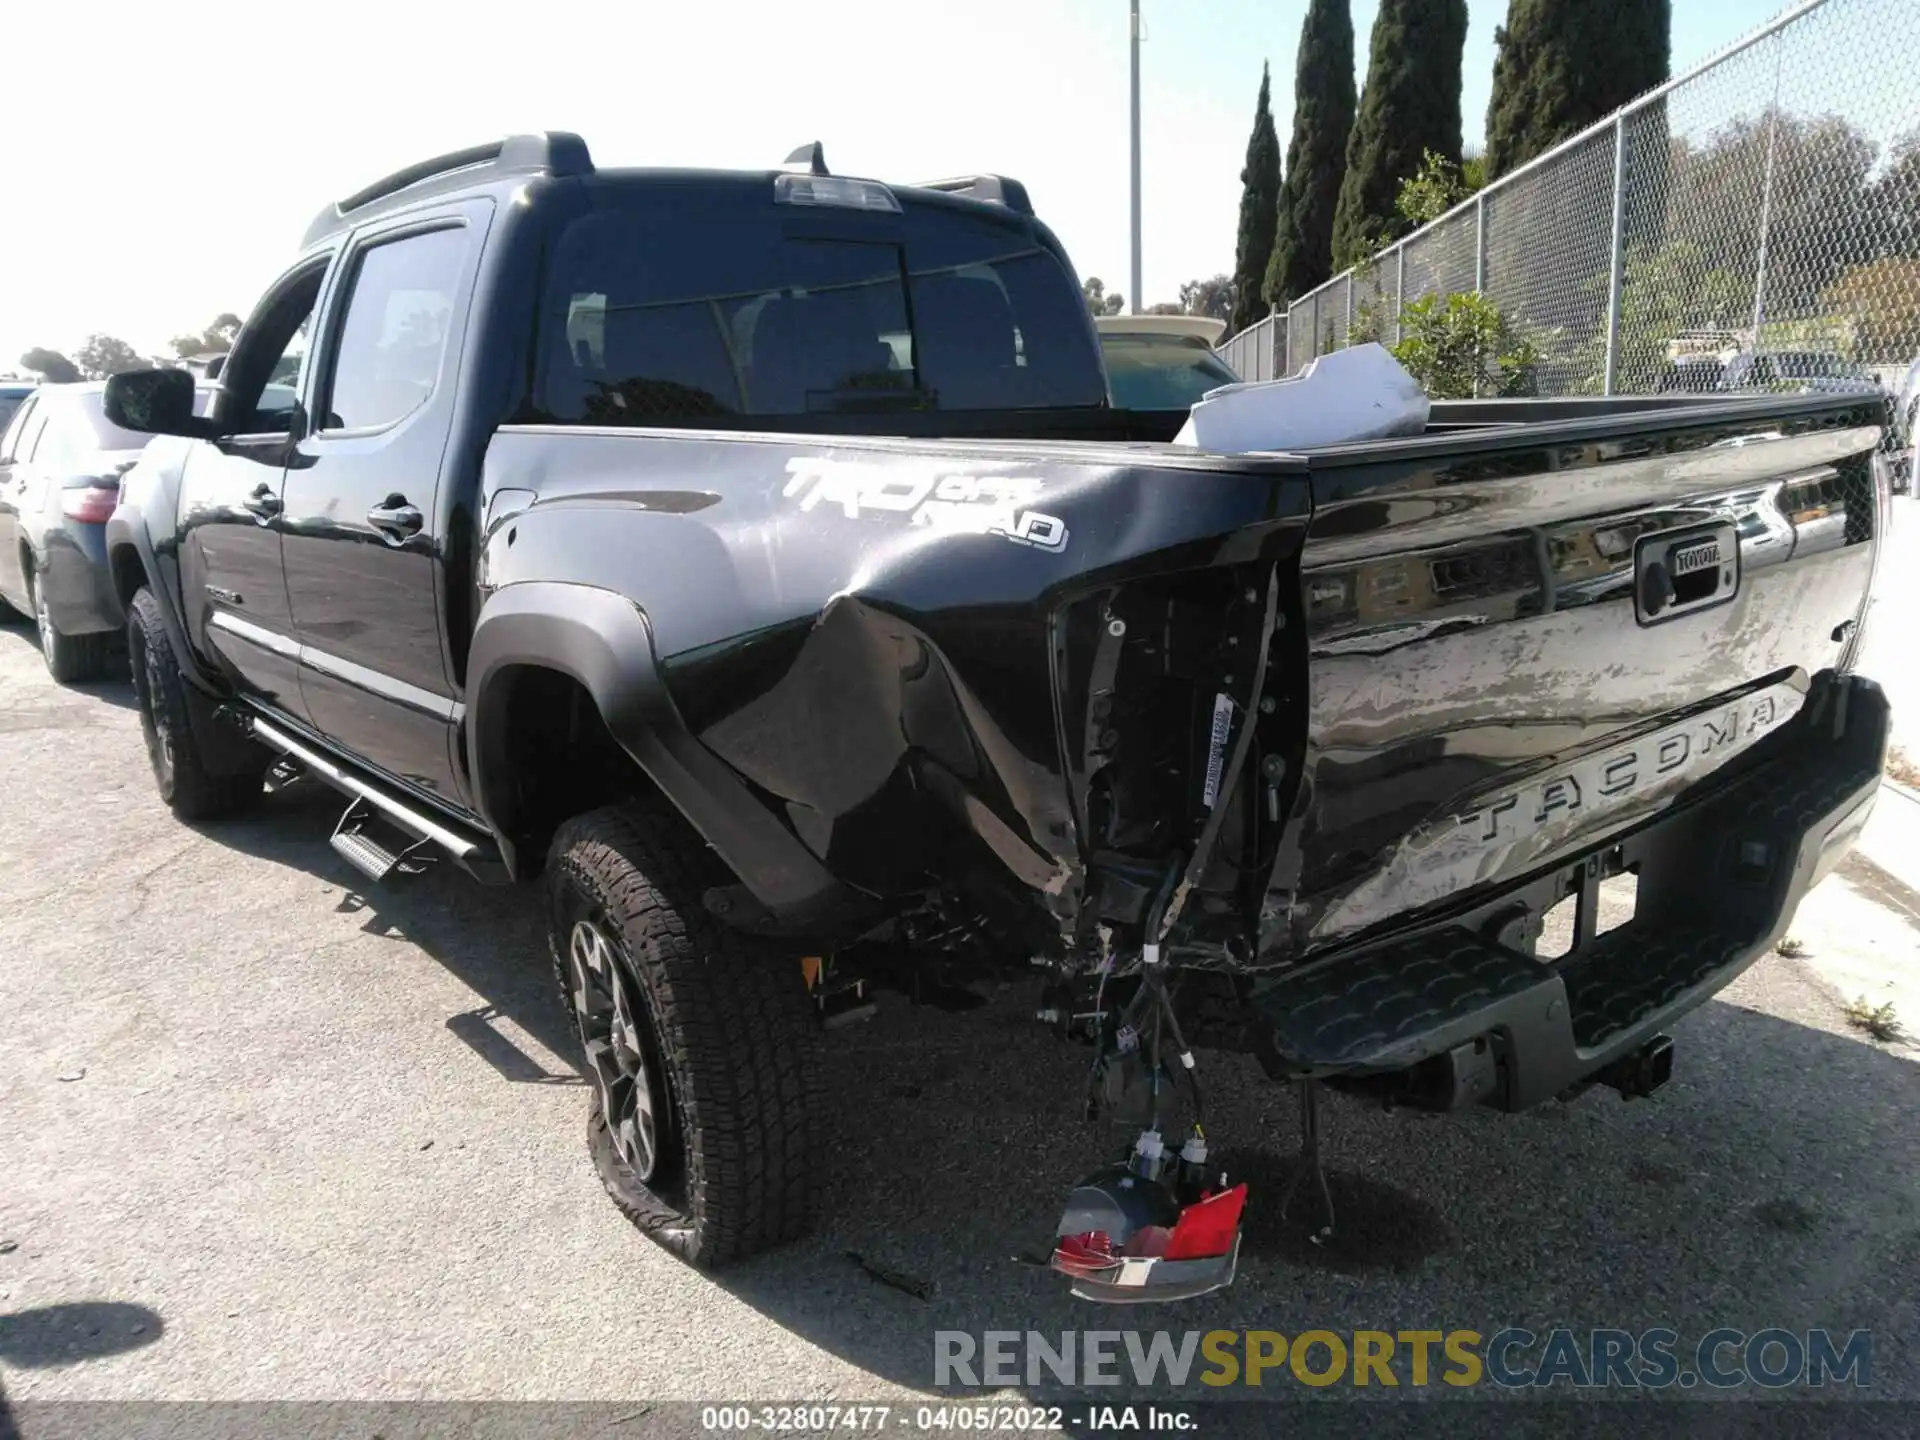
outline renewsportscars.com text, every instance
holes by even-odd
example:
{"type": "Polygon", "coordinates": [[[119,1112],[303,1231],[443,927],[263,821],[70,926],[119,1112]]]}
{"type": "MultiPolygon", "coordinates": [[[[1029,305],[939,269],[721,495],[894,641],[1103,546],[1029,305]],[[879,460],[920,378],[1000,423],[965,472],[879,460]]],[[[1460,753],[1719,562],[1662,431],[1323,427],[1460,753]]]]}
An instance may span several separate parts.
{"type": "Polygon", "coordinates": [[[1129,1330],[934,1332],[934,1385],[944,1388],[1043,1385],[1166,1387],[1308,1386],[1587,1388],[1869,1387],[1873,1337],[1866,1331],[1716,1329],[1689,1339],[1664,1326],[1641,1331],[1556,1329],[1542,1333],[1513,1327],[1494,1330],[1308,1330],[1292,1335],[1267,1330],[1187,1332],[1129,1330]]]}

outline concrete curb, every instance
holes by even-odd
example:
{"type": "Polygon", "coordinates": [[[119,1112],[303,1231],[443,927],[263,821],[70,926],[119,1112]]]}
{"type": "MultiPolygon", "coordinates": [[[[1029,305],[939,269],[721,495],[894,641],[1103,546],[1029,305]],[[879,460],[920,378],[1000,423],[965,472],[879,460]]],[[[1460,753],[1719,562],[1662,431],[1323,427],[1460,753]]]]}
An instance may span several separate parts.
{"type": "Polygon", "coordinates": [[[1911,891],[1920,892],[1920,792],[1896,781],[1883,779],[1873,812],[1855,847],[1855,853],[1885,875],[1911,891]]]}

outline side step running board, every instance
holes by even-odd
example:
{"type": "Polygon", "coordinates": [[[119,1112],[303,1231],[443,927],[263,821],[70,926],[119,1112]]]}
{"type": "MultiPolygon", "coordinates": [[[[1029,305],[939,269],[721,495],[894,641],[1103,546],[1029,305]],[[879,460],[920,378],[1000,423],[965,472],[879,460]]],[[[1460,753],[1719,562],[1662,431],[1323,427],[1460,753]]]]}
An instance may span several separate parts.
{"type": "Polygon", "coordinates": [[[271,766],[266,775],[264,785],[269,794],[289,787],[306,777],[302,763],[283,753],[271,766]]]}
{"type": "Polygon", "coordinates": [[[252,715],[245,717],[248,730],[257,739],[297,765],[307,775],[320,780],[348,796],[351,802],[332,836],[333,847],[358,870],[376,880],[418,870],[423,846],[430,844],[485,883],[504,883],[510,878],[498,850],[489,839],[435,819],[363,779],[270,722],[252,715]],[[398,848],[370,830],[375,817],[402,835],[398,848]]]}
{"type": "Polygon", "coordinates": [[[401,829],[390,822],[382,824],[375,811],[356,795],[349,803],[334,831],[330,842],[333,849],[352,865],[375,882],[381,882],[397,871],[403,875],[419,873],[428,857],[421,854],[431,842],[401,829]],[[397,847],[379,832],[384,829],[399,836],[397,847]]]}

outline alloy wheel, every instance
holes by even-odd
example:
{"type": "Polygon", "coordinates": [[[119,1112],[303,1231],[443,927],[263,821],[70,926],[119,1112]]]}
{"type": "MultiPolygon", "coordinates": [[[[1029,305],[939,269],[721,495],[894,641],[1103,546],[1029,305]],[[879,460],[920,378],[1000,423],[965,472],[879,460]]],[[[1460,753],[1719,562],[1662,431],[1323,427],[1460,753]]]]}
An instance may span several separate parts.
{"type": "Polygon", "coordinates": [[[138,642],[138,666],[141,712],[151,758],[157,773],[164,779],[171,779],[174,763],[174,752],[165,700],[164,676],[154,646],[143,639],[138,642]]]}
{"type": "Polygon", "coordinates": [[[40,646],[49,666],[54,665],[57,635],[52,623],[43,587],[38,578],[34,577],[30,582],[34,613],[40,646]]]}
{"type": "Polygon", "coordinates": [[[568,936],[568,959],[574,1012],[588,1063],[589,1079],[598,1093],[601,1111],[617,1151],[639,1181],[650,1185],[667,1171],[672,1118],[667,1087],[636,978],[597,919],[577,919],[568,936]]]}

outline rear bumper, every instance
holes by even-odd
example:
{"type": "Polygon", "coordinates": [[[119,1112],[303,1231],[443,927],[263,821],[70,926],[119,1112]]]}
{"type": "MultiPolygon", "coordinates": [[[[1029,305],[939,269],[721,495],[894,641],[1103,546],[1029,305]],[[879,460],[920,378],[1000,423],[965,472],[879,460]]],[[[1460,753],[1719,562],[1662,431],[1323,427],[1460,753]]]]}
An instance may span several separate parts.
{"type": "Polygon", "coordinates": [[[1835,680],[1762,761],[1678,804],[1653,822],[1491,901],[1416,934],[1336,955],[1267,981],[1252,996],[1269,1065],[1302,1076],[1407,1076],[1411,1098],[1441,1108],[1480,1100],[1518,1111],[1554,1097],[1639,1050],[1668,1025],[1715,994],[1778,942],[1804,895],[1846,856],[1871,813],[1885,756],[1890,711],[1880,687],[1856,676],[1835,680]],[[1587,939],[1559,961],[1543,962],[1493,939],[1522,909],[1537,914],[1568,893],[1592,894],[1602,875],[1623,868],[1639,874],[1635,919],[1618,929],[1587,939]]]}
{"type": "Polygon", "coordinates": [[[122,625],[107,556],[104,523],[82,523],[69,520],[47,532],[40,582],[44,587],[50,617],[56,629],[66,635],[82,635],[119,630],[122,625]]]}

